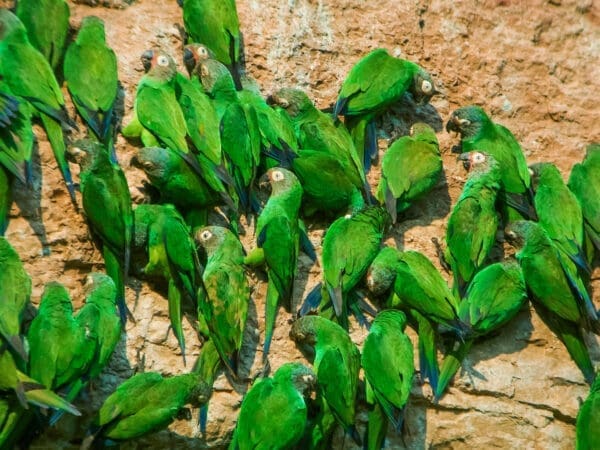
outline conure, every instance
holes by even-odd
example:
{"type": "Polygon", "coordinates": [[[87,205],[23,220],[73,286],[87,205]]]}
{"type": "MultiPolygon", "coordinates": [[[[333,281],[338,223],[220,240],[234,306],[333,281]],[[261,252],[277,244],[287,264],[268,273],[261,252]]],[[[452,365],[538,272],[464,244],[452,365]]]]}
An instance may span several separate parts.
{"type": "Polygon", "coordinates": [[[413,202],[432,190],[438,182],[442,173],[442,162],[437,139],[434,131],[429,125],[422,123],[416,123],[411,127],[410,136],[404,136],[394,142],[384,154],[381,165],[382,174],[376,195],[380,203],[385,205],[392,218],[392,223],[396,224],[397,214],[409,208],[413,202]]]}
{"type": "Polygon", "coordinates": [[[596,375],[588,396],[581,406],[577,415],[576,426],[576,442],[575,446],[576,450],[593,450],[600,447],[600,437],[597,431],[600,426],[600,376],[596,375]]]}
{"type": "Polygon", "coordinates": [[[354,423],[355,408],[358,383],[358,375],[360,368],[360,352],[345,330],[337,324],[321,316],[310,315],[298,318],[292,325],[289,336],[302,348],[307,347],[314,350],[314,370],[317,376],[317,392],[323,396],[336,420],[353,438],[359,446],[361,441],[354,423]]]}
{"type": "Polygon", "coordinates": [[[374,119],[394,103],[400,100],[406,92],[410,92],[418,103],[426,103],[436,92],[430,75],[418,65],[410,61],[393,57],[384,49],[379,48],[372,51],[365,56],[352,67],[342,85],[334,109],[334,116],[345,116],[345,123],[353,137],[358,154],[362,156],[361,160],[365,171],[369,170],[372,159],[376,158],[378,149],[374,119]]]}
{"type": "Polygon", "coordinates": [[[447,132],[454,131],[461,134],[461,143],[457,148],[459,152],[482,151],[488,153],[497,161],[500,171],[500,181],[502,189],[503,215],[505,219],[509,221],[523,218],[535,220],[536,214],[533,205],[533,195],[530,175],[522,148],[512,133],[505,127],[492,121],[481,107],[475,106],[468,106],[457,109],[453,112],[446,126],[447,132]]]}
{"type": "Polygon", "coordinates": [[[125,301],[125,280],[129,273],[131,246],[133,235],[133,217],[131,196],[126,178],[118,163],[112,161],[109,152],[104,145],[92,140],[79,140],[68,149],[69,156],[80,166],[80,187],[84,212],[93,233],[98,236],[102,244],[102,249],[107,274],[113,279],[117,288],[118,296],[117,302],[123,325],[127,320],[127,315],[131,316],[125,301]]]}
{"type": "Polygon", "coordinates": [[[243,399],[236,427],[229,450],[263,449],[282,450],[290,450],[294,449],[302,437],[307,424],[307,409],[306,400],[314,389],[316,380],[315,375],[312,370],[299,363],[284,363],[275,373],[272,378],[262,378],[256,381],[243,399]]]}

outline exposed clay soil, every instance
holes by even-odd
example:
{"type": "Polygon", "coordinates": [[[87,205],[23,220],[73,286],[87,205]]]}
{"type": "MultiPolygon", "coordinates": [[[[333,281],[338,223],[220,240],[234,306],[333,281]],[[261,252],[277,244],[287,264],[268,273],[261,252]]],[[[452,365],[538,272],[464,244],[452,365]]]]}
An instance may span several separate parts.
{"type": "MultiPolygon", "coordinates": [[[[386,243],[423,252],[438,264],[431,238],[444,236],[447,216],[465,181],[465,172],[450,152],[457,139],[441,129],[453,109],[468,104],[481,104],[495,120],[509,127],[524,147],[529,162],[552,161],[567,178],[571,166],[582,158],[587,144],[600,141],[598,97],[600,90],[600,9],[590,0],[497,0],[433,1],[293,0],[238,0],[238,9],[245,41],[247,69],[259,82],[265,95],[282,86],[301,87],[323,108],[333,103],[344,76],[355,62],[373,48],[384,47],[396,55],[416,61],[431,73],[442,93],[416,115],[411,105],[400,105],[381,132],[380,151],[387,149],[389,139],[406,132],[416,117],[426,120],[436,127],[444,160],[445,178],[427,198],[411,209],[406,220],[396,226],[386,243]]],[[[433,406],[430,387],[416,381],[406,414],[405,444],[412,449],[522,448],[567,449],[574,446],[574,425],[580,399],[587,395],[587,384],[563,347],[529,307],[496,336],[475,345],[465,363],[465,369],[439,404],[433,406]]],[[[102,257],[92,243],[84,219],[72,208],[44,133],[37,127],[38,149],[35,154],[35,191],[19,187],[7,236],[21,256],[33,281],[32,302],[37,305],[45,283],[55,279],[67,285],[78,308],[83,301],[82,288],[87,272],[104,268],[102,257]]],[[[94,412],[119,383],[141,369],[173,374],[186,371],[174,336],[168,332],[166,294],[132,277],[127,287],[127,301],[137,321],[129,324],[112,360],[91,393],[77,403],[86,414],[81,418],[65,417],[57,428],[48,430],[32,448],[74,448],[94,412]]],[[[142,0],[124,9],[95,8],[71,2],[71,24],[75,29],[85,15],[97,15],[105,20],[108,42],[117,52],[122,90],[124,124],[130,119],[136,86],[143,73],[139,56],[146,48],[162,48],[181,61],[181,11],[175,1],[142,0]]],[[[192,421],[180,420],[164,431],[123,445],[126,449],[224,447],[233,428],[241,398],[221,375],[210,405],[208,434],[198,437],[196,410],[192,421]]],[[[247,336],[247,358],[259,360],[264,328],[264,296],[266,285],[263,276],[249,274],[254,289],[247,336]]],[[[304,360],[288,337],[290,315],[281,310],[271,351],[271,365],[274,370],[287,360],[304,360]]],[[[134,203],[143,202],[143,173],[129,164],[137,148],[118,136],[117,153],[127,176],[134,203]]],[[[320,268],[301,255],[294,295],[299,301],[320,277],[320,268]]],[[[201,347],[189,323],[185,323],[189,362],[196,359],[201,347]]],[[[312,223],[310,236],[318,251],[326,222],[312,223]]],[[[387,448],[400,448],[403,441],[390,430],[387,448]]],[[[360,345],[366,333],[354,324],[351,338],[360,345]]],[[[336,448],[355,448],[339,432],[336,448]]],[[[596,340],[590,339],[595,363],[600,362],[600,352],[596,340]]],[[[243,240],[247,251],[255,246],[251,231],[243,240]]],[[[366,414],[361,410],[356,420],[363,431],[366,414]]],[[[379,167],[374,168],[371,181],[376,182],[379,167]]],[[[600,287],[594,282],[596,301],[600,287]]],[[[0,0],[0,7],[13,3],[0,0]]]]}

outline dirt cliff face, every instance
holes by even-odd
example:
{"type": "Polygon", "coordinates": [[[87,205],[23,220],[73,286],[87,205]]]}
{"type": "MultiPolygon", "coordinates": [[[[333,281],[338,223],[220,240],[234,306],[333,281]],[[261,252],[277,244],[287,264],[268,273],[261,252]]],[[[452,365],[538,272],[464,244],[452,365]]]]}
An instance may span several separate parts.
{"type": "MultiPolygon", "coordinates": [[[[600,9],[590,0],[481,1],[313,0],[237,0],[245,44],[247,68],[266,94],[284,86],[304,88],[320,108],[331,105],[347,72],[367,52],[379,46],[418,63],[430,72],[442,94],[433,98],[430,105],[417,111],[438,129],[446,177],[427,198],[411,209],[407,219],[395,227],[387,243],[423,252],[437,264],[431,237],[443,237],[449,210],[462,189],[466,175],[449,150],[458,140],[441,129],[453,109],[468,104],[481,104],[495,120],[510,128],[524,147],[529,162],[551,161],[567,176],[573,163],[582,159],[586,144],[600,140],[598,97],[600,90],[600,9]]],[[[565,349],[529,307],[497,335],[474,345],[459,375],[439,404],[433,405],[430,387],[416,382],[406,413],[404,441],[409,448],[573,448],[575,419],[581,398],[585,398],[588,387],[565,349]]],[[[38,140],[33,191],[19,186],[7,236],[20,254],[33,281],[33,304],[38,302],[45,282],[57,279],[68,287],[78,308],[82,302],[82,287],[89,270],[103,270],[103,259],[91,240],[84,218],[72,208],[43,130],[35,129],[38,140]]],[[[129,324],[110,364],[89,394],[76,404],[86,413],[82,418],[65,417],[58,427],[47,431],[35,444],[47,448],[69,448],[82,436],[92,414],[119,383],[141,369],[173,374],[186,371],[174,336],[169,332],[166,293],[132,277],[127,287],[127,302],[137,321],[129,324]]],[[[107,39],[118,55],[124,125],[130,120],[136,86],[143,73],[139,57],[145,49],[157,47],[169,51],[181,62],[181,11],[175,1],[142,0],[124,9],[104,9],[71,3],[71,24],[76,28],[85,15],[97,15],[106,21],[107,39]]],[[[167,430],[127,444],[123,448],[173,448],[224,447],[234,426],[241,398],[221,375],[210,404],[207,436],[198,437],[196,410],[191,421],[177,421],[167,430]]],[[[267,284],[261,275],[249,274],[254,288],[248,326],[246,360],[259,359],[264,329],[264,296],[267,284]]],[[[271,365],[274,370],[288,360],[304,360],[288,337],[290,315],[281,310],[271,350],[271,365]]],[[[143,173],[129,164],[137,148],[119,136],[116,147],[135,202],[143,201],[143,173]]],[[[408,130],[412,108],[398,107],[394,116],[387,116],[380,137],[380,151],[386,150],[389,139],[408,130]]],[[[294,294],[298,300],[319,281],[321,269],[301,255],[294,294]]],[[[194,362],[201,347],[189,323],[184,323],[189,361],[194,362]]],[[[318,251],[326,222],[312,224],[310,236],[318,251]]],[[[366,333],[353,324],[352,339],[360,346],[366,333]]],[[[388,448],[402,446],[401,437],[389,432],[388,448]]],[[[339,432],[336,448],[355,448],[339,432]]],[[[243,242],[248,251],[254,247],[254,235],[249,231],[243,242]]],[[[594,361],[600,361],[597,341],[590,339],[594,361]]],[[[363,431],[367,414],[360,412],[356,420],[363,431]]],[[[379,168],[373,168],[371,181],[376,184],[379,168]]]]}

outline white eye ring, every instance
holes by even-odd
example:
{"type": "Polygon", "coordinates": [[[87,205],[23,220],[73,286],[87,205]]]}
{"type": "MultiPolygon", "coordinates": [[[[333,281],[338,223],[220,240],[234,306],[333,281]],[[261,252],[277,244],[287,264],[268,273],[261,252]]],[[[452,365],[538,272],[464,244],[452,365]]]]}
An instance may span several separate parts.
{"type": "Polygon", "coordinates": [[[271,179],[276,182],[279,181],[283,180],[285,178],[284,173],[278,170],[274,170],[271,175],[271,179]]]}
{"type": "Polygon", "coordinates": [[[154,166],[153,162],[151,161],[146,161],[142,164],[144,168],[149,170],[153,168],[154,166]]]}
{"type": "Polygon", "coordinates": [[[212,233],[208,230],[203,230],[200,236],[200,237],[203,241],[207,241],[208,240],[212,237],[212,233]]]}
{"type": "Polygon", "coordinates": [[[280,98],[278,102],[280,106],[284,108],[288,108],[289,107],[289,103],[288,100],[281,98],[280,98]]]}
{"type": "Polygon", "coordinates": [[[481,154],[483,153],[476,152],[473,156],[473,161],[477,163],[480,163],[485,161],[485,155],[481,154]]]}
{"type": "Polygon", "coordinates": [[[467,119],[459,119],[459,124],[462,126],[467,126],[471,124],[471,122],[467,119]]]}
{"type": "Polygon", "coordinates": [[[344,219],[350,219],[352,218],[352,214],[348,213],[350,214],[346,214],[344,217],[344,219]]]}
{"type": "Polygon", "coordinates": [[[202,46],[199,46],[198,49],[198,53],[202,56],[207,56],[208,54],[208,52],[206,48],[202,46]]]}
{"type": "Polygon", "coordinates": [[[165,67],[169,66],[169,59],[164,55],[160,55],[157,59],[158,66],[159,65],[165,67]]]}
{"type": "Polygon", "coordinates": [[[423,80],[421,86],[421,90],[426,94],[430,93],[431,92],[433,87],[431,82],[430,82],[427,80],[423,80]]]}

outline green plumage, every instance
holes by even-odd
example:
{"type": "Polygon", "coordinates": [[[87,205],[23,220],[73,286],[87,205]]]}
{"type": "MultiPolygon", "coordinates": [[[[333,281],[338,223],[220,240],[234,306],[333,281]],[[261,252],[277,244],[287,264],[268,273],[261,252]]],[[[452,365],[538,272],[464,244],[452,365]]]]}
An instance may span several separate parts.
{"type": "Polygon", "coordinates": [[[584,220],[585,231],[587,235],[592,242],[597,251],[600,251],[600,144],[592,144],[587,147],[586,155],[583,161],[573,166],[568,182],[568,186],[580,203],[584,220]]]}
{"type": "Polygon", "coordinates": [[[460,304],[458,312],[460,319],[468,329],[467,334],[463,340],[456,339],[448,346],[449,350],[446,355],[442,364],[440,376],[435,395],[436,402],[442,396],[450,382],[476,338],[487,335],[500,328],[515,316],[527,301],[527,295],[525,283],[521,269],[514,260],[490,265],[478,272],[468,287],[465,297],[460,304]]]}
{"type": "Polygon", "coordinates": [[[416,123],[411,130],[411,136],[403,136],[391,145],[383,156],[381,165],[382,175],[376,195],[381,204],[385,204],[392,218],[392,222],[396,223],[397,213],[404,211],[416,200],[431,190],[438,182],[442,173],[442,162],[438,142],[433,129],[424,123],[416,123]]]}
{"type": "Polygon", "coordinates": [[[475,274],[485,265],[495,241],[499,220],[495,207],[498,192],[500,188],[500,167],[491,155],[479,152],[471,152],[460,156],[469,168],[470,174],[461,194],[449,217],[446,233],[446,247],[445,258],[452,270],[454,279],[454,294],[463,296],[466,287],[475,274]]]}
{"type": "Polygon", "coordinates": [[[371,263],[379,251],[384,236],[390,222],[390,216],[384,208],[376,207],[369,207],[351,216],[341,217],[331,224],[323,238],[322,251],[323,281],[323,305],[330,300],[333,304],[336,316],[345,324],[345,317],[348,310],[348,302],[347,295],[365,275],[371,263]]]}
{"type": "Polygon", "coordinates": [[[158,277],[167,281],[168,285],[169,316],[174,334],[178,341],[181,349],[184,362],[186,361],[185,344],[182,327],[182,303],[186,298],[195,305],[198,286],[200,282],[200,266],[194,243],[188,227],[181,216],[172,205],[138,205],[135,210],[135,246],[145,248],[149,261],[143,269],[144,275],[158,277]]]}
{"type": "Polygon", "coordinates": [[[117,58],[113,50],[106,45],[104,26],[103,20],[93,16],[84,17],[75,41],[69,46],[65,55],[64,68],[64,74],[68,89],[78,112],[96,136],[100,140],[110,148],[112,147],[113,131],[112,123],[113,119],[113,110],[118,92],[117,58]]]}
{"type": "MultiPolygon", "coordinates": [[[[414,372],[413,349],[411,341],[403,332],[406,326],[406,316],[401,311],[385,310],[379,313],[372,324],[369,334],[364,343],[361,360],[367,382],[373,393],[373,406],[378,405],[383,411],[385,415],[382,426],[378,427],[369,420],[368,433],[369,450],[379,450],[380,446],[371,444],[382,440],[371,436],[371,433],[385,435],[387,428],[387,420],[391,421],[396,430],[400,430],[403,419],[403,410],[407,402],[411,390],[414,372]],[[378,429],[382,433],[375,433],[378,429]]],[[[376,412],[374,417],[379,417],[376,412]]]]}
{"type": "Polygon", "coordinates": [[[302,437],[307,423],[307,407],[305,398],[309,397],[315,383],[315,375],[310,369],[299,363],[285,363],[277,370],[272,378],[262,378],[255,382],[244,398],[241,407],[233,439],[229,447],[230,450],[247,450],[255,449],[288,450],[294,449],[302,437]]]}
{"type": "Polygon", "coordinates": [[[520,145],[510,130],[499,124],[494,123],[487,115],[483,109],[477,106],[466,106],[453,112],[451,117],[446,126],[447,131],[455,131],[461,134],[460,152],[482,151],[491,155],[498,163],[500,170],[500,179],[503,195],[503,215],[509,220],[517,220],[524,217],[535,221],[536,216],[533,207],[533,197],[531,189],[531,180],[524,154],[520,145]]]}
{"type": "Polygon", "coordinates": [[[8,216],[12,203],[12,177],[4,167],[0,165],[0,236],[4,236],[5,232],[8,227],[9,218],[8,216]]]}
{"type": "Polygon", "coordinates": [[[358,383],[358,374],[360,367],[360,352],[345,330],[335,323],[323,317],[311,315],[299,318],[293,324],[289,336],[300,346],[307,345],[314,348],[314,370],[317,376],[318,393],[323,396],[336,420],[359,444],[360,440],[354,424],[355,406],[358,383]]]}
{"type": "Polygon", "coordinates": [[[92,230],[100,239],[107,273],[113,280],[117,288],[119,309],[123,323],[127,320],[128,311],[125,301],[125,281],[129,271],[131,247],[133,236],[133,216],[130,193],[127,181],[123,172],[119,165],[111,161],[109,151],[100,143],[88,140],[81,140],[69,148],[69,155],[81,166],[80,177],[80,187],[84,212],[92,230]]]}
{"type": "Polygon", "coordinates": [[[205,250],[207,254],[207,261],[202,278],[207,297],[198,300],[198,308],[208,325],[211,340],[217,349],[225,365],[235,374],[237,363],[237,357],[242,345],[243,332],[245,327],[250,296],[250,289],[243,266],[244,256],[244,250],[238,238],[230,231],[225,228],[216,226],[211,226],[198,230],[195,234],[195,239],[205,250]]]}
{"type": "Polygon", "coordinates": [[[600,435],[597,433],[600,428],[600,376],[596,375],[588,396],[581,406],[577,416],[576,427],[576,450],[592,450],[600,448],[600,435]]]}
{"type": "Polygon", "coordinates": [[[54,153],[55,158],[67,186],[72,202],[76,204],[74,188],[70,171],[66,158],[66,146],[62,129],[63,125],[70,127],[74,124],[69,118],[66,110],[62,93],[50,66],[42,54],[30,44],[23,24],[8,9],[0,9],[0,28],[4,28],[0,35],[0,78],[15,96],[26,99],[34,107],[35,113],[41,120],[54,153]]]}
{"type": "Polygon", "coordinates": [[[187,404],[198,407],[207,402],[211,394],[211,387],[195,373],[164,377],[155,372],[138,373],[117,387],[116,391],[105,400],[96,417],[93,424],[97,429],[93,435],[89,435],[84,441],[82,448],[88,448],[97,433],[106,438],[122,441],[139,437],[165,428],[175,419],[182,408],[187,404]]]}
{"type": "Polygon", "coordinates": [[[94,352],[94,341],[86,336],[86,330],[81,328],[73,316],[73,306],[68,292],[60,283],[52,282],[46,285],[41,299],[38,314],[31,323],[27,336],[30,348],[30,375],[49,389],[59,388],[73,381],[84,374],[90,363],[94,352]]]}
{"type": "Polygon", "coordinates": [[[68,4],[63,0],[18,0],[16,8],[16,13],[27,29],[30,42],[34,47],[42,53],[54,71],[58,74],[58,69],[63,57],[65,47],[69,32],[69,24],[70,12],[68,4]]]}
{"type": "Polygon", "coordinates": [[[19,256],[11,245],[4,237],[0,237],[0,334],[12,349],[17,352],[23,361],[27,361],[27,354],[20,336],[21,326],[21,322],[23,314],[31,295],[31,280],[29,276],[25,271],[19,256]]]}

